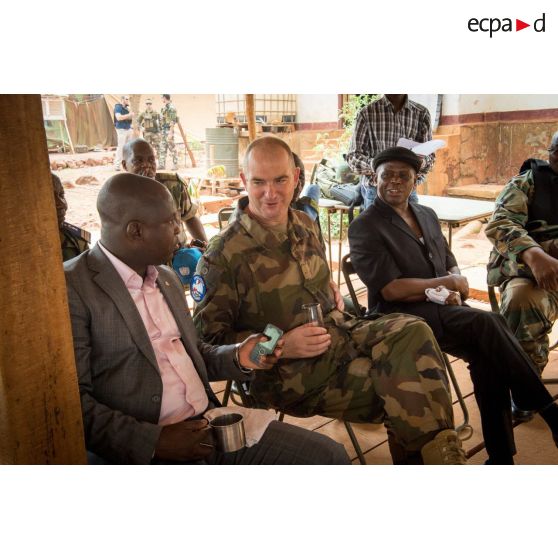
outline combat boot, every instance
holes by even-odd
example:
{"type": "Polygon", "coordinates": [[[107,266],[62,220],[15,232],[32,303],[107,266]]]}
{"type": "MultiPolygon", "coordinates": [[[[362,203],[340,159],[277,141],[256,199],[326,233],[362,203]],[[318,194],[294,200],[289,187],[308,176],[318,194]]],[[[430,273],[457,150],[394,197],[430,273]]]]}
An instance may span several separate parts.
{"type": "Polygon", "coordinates": [[[421,450],[424,465],[462,465],[466,464],[466,459],[464,451],[462,450],[461,443],[455,430],[446,429],[438,433],[435,438],[423,446],[421,450]]]}

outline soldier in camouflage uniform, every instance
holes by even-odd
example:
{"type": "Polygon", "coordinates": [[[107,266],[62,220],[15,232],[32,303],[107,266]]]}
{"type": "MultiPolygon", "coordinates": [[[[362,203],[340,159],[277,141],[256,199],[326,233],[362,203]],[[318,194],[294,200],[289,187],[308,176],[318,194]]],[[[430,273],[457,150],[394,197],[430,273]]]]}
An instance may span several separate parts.
{"type": "Polygon", "coordinates": [[[59,177],[51,172],[56,208],[63,262],[69,260],[77,256],[89,248],[89,242],[88,233],[75,226],[65,222],[65,217],[68,207],[62,184],[59,177]]]}
{"type": "Polygon", "coordinates": [[[141,113],[138,118],[138,124],[141,128],[143,133],[143,137],[151,146],[156,153],[158,153],[161,139],[161,128],[160,115],[152,109],[152,101],[149,97],[146,101],[146,110],[141,113]]]}
{"type": "Polygon", "coordinates": [[[141,138],[136,138],[125,145],[123,149],[123,169],[131,173],[155,179],[167,187],[172,195],[181,219],[181,231],[178,236],[180,246],[186,246],[188,242],[184,225],[194,240],[197,240],[196,246],[204,250],[207,240],[203,225],[197,215],[198,206],[191,200],[186,183],[176,172],[168,171],[157,171],[156,159],[153,150],[146,140],[141,138]]]}
{"type": "Polygon", "coordinates": [[[355,422],[385,423],[390,435],[406,453],[406,462],[463,464],[466,460],[454,429],[452,405],[442,355],[429,327],[422,319],[402,314],[391,314],[371,320],[358,319],[339,310],[341,298],[330,289],[330,273],[316,224],[304,213],[288,209],[298,177],[289,147],[276,137],[266,137],[252,143],[247,152],[242,178],[248,191],[248,198],[241,199],[234,220],[221,234],[213,238],[198,265],[198,287],[191,293],[197,303],[193,319],[204,341],[224,343],[240,342],[252,333],[262,331],[269,322],[285,331],[282,360],[271,370],[258,371],[250,389],[259,404],[279,409],[296,416],[322,415],[355,422]],[[325,328],[305,323],[302,304],[319,301],[324,312],[325,328]]]}
{"type": "Polygon", "coordinates": [[[541,373],[548,362],[549,344],[548,335],[558,315],[558,132],[553,136],[549,150],[549,161],[532,160],[526,161],[526,166],[530,168],[509,182],[496,200],[496,208],[486,228],[486,235],[494,246],[488,262],[488,284],[501,287],[501,312],[525,351],[537,366],[541,373]]]}
{"type": "Polygon", "coordinates": [[[161,118],[162,136],[159,151],[159,160],[158,167],[162,170],[166,168],[166,163],[167,149],[172,156],[173,164],[172,170],[176,170],[178,167],[178,158],[174,141],[174,127],[178,120],[177,113],[175,108],[171,101],[170,95],[163,93],[162,98],[163,106],[161,110],[161,118]]]}

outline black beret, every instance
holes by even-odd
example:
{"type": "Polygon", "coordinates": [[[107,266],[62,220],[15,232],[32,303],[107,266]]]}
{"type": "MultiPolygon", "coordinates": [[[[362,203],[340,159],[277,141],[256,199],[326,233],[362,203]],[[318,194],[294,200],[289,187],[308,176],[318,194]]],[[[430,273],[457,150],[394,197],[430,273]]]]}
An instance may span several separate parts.
{"type": "Polygon", "coordinates": [[[373,160],[373,168],[374,172],[382,163],[393,161],[401,161],[411,166],[417,173],[420,171],[422,164],[421,158],[412,151],[403,147],[393,147],[384,150],[376,155],[373,160]]]}

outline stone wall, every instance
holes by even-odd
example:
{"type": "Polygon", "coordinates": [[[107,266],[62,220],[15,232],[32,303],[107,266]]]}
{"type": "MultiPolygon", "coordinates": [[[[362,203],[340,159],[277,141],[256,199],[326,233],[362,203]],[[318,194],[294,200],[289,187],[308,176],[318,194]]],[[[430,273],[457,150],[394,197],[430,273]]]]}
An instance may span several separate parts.
{"type": "Polygon", "coordinates": [[[543,121],[494,121],[456,124],[439,126],[433,138],[444,139],[448,144],[445,149],[438,151],[436,162],[425,184],[421,186],[419,192],[434,195],[445,195],[449,186],[477,184],[504,184],[517,173],[523,161],[530,157],[547,159],[546,149],[552,136],[558,129],[558,117],[543,121]]]}

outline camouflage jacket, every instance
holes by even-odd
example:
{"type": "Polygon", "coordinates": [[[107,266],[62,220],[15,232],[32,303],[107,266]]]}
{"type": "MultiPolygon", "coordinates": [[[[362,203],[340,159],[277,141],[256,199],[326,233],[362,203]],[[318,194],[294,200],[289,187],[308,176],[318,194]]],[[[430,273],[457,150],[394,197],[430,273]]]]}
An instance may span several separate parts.
{"type": "Polygon", "coordinates": [[[138,124],[143,127],[144,131],[153,133],[161,131],[161,125],[160,116],[157,112],[152,110],[150,111],[146,110],[141,113],[138,118],[138,124]]]}
{"type": "Polygon", "coordinates": [[[358,322],[351,315],[336,311],[333,293],[330,287],[330,273],[323,247],[319,240],[317,226],[305,213],[290,209],[287,233],[279,233],[264,228],[244,211],[248,198],[241,199],[237,211],[228,227],[210,240],[208,248],[198,263],[197,271],[204,279],[206,292],[201,301],[195,306],[194,321],[201,338],[219,344],[240,342],[253,333],[261,333],[269,322],[286,332],[306,322],[302,304],[318,302],[322,305],[325,324],[332,337],[331,347],[322,356],[306,359],[282,359],[272,370],[258,371],[250,392],[277,407],[284,408],[301,400],[316,397],[339,368],[354,357],[349,330],[358,322]]]}
{"type": "Polygon", "coordinates": [[[83,252],[89,249],[89,243],[80,233],[78,228],[68,223],[64,222],[59,232],[60,238],[63,261],[67,261],[77,256],[83,252]]]}
{"type": "Polygon", "coordinates": [[[207,291],[204,299],[195,307],[195,322],[202,337],[219,343],[238,342],[244,340],[250,334],[263,331],[267,323],[272,323],[285,332],[304,323],[303,303],[320,302],[325,315],[335,307],[333,294],[329,285],[330,277],[329,268],[316,224],[305,213],[290,210],[287,234],[279,233],[264,228],[244,211],[249,199],[243,198],[229,226],[218,235],[212,238],[197,268],[198,272],[205,280],[207,291]]]}
{"type": "MultiPolygon", "coordinates": [[[[198,208],[197,204],[193,203],[189,194],[187,185],[181,177],[176,172],[168,171],[157,171],[155,179],[159,182],[166,186],[172,195],[183,223],[196,215],[198,208]]],[[[179,236],[179,240],[182,246],[186,244],[186,233],[183,226],[179,236]]]]}
{"type": "Polygon", "coordinates": [[[547,252],[551,244],[558,242],[558,226],[540,220],[534,221],[529,221],[529,207],[534,197],[535,187],[532,169],[512,178],[497,198],[495,210],[486,227],[485,234],[494,246],[489,257],[487,283],[493,286],[501,285],[506,281],[515,277],[533,278],[531,271],[521,260],[520,255],[524,250],[533,247],[540,247],[547,252]]]}
{"type": "Polygon", "coordinates": [[[173,104],[169,103],[161,108],[161,122],[163,130],[168,130],[172,125],[177,123],[178,119],[176,110],[173,104]]]}

